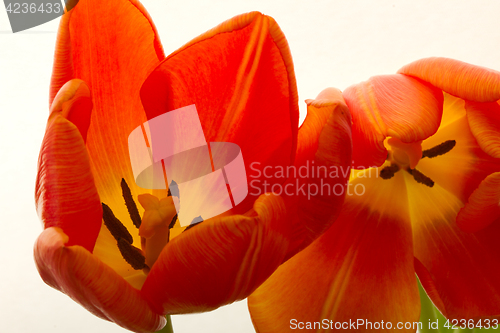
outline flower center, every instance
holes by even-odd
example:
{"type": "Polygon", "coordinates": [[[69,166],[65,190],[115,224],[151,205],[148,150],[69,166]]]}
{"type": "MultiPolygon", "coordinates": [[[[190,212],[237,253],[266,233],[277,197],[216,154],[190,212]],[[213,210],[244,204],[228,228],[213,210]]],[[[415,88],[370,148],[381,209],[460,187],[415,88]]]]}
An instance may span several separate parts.
{"type": "Polygon", "coordinates": [[[385,167],[379,172],[382,179],[389,179],[393,177],[395,173],[402,169],[410,173],[417,182],[430,187],[434,187],[434,181],[416,169],[419,161],[423,158],[432,158],[443,155],[453,149],[456,144],[456,140],[448,140],[428,150],[422,151],[421,141],[413,143],[404,143],[400,140],[396,138],[390,138],[386,141],[385,145],[388,151],[387,161],[391,164],[385,167]]]}
{"type": "MultiPolygon", "coordinates": [[[[167,197],[160,199],[150,194],[142,194],[138,196],[138,201],[145,210],[142,220],[129,187],[123,178],[121,184],[123,198],[131,219],[141,238],[141,249],[132,245],[133,241],[133,237],[128,230],[118,218],[114,214],[109,206],[102,202],[104,224],[116,240],[118,248],[124,260],[136,270],[143,270],[145,274],[148,274],[151,268],[158,258],[161,252],[170,240],[170,230],[176,225],[178,220],[176,206],[179,207],[179,191],[176,183],[172,181],[169,188],[167,197]]],[[[186,231],[204,220],[199,216],[181,232],[186,231]]]]}
{"type": "Polygon", "coordinates": [[[422,157],[422,150],[421,141],[413,143],[404,143],[400,140],[396,138],[390,138],[386,141],[389,146],[389,153],[388,160],[393,164],[397,164],[401,168],[408,168],[414,169],[422,157]]]}

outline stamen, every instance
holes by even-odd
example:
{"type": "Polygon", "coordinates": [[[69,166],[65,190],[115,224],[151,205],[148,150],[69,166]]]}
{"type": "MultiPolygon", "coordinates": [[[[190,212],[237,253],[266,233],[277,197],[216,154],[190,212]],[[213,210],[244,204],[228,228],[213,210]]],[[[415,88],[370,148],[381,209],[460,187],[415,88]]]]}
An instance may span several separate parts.
{"type": "Polygon", "coordinates": [[[129,243],[133,243],[133,239],[131,235],[127,229],[118,218],[116,218],[112,211],[110,207],[103,203],[102,202],[103,214],[103,219],[105,225],[116,240],[123,239],[129,243]]]}
{"type": "Polygon", "coordinates": [[[136,270],[140,270],[146,267],[145,258],[141,250],[132,245],[126,240],[122,238],[118,238],[118,247],[124,259],[136,270]]]}
{"type": "Polygon", "coordinates": [[[191,224],[186,227],[183,232],[185,232],[190,229],[202,222],[204,221],[202,217],[201,216],[197,216],[199,217],[195,217],[192,221],[191,224]]]}
{"type": "Polygon", "coordinates": [[[131,193],[131,191],[129,187],[124,178],[122,178],[121,185],[122,191],[122,195],[125,201],[125,203],[131,219],[133,223],[136,228],[139,228],[141,224],[141,217],[139,213],[138,209],[131,193]]]}
{"type": "Polygon", "coordinates": [[[417,183],[420,183],[432,188],[434,185],[434,181],[417,170],[408,168],[406,171],[411,174],[417,183]]]}
{"type": "Polygon", "coordinates": [[[179,189],[177,184],[173,179],[171,183],[170,183],[167,196],[175,196],[179,198],[179,189]]]}
{"type": "Polygon", "coordinates": [[[454,148],[456,144],[456,140],[448,140],[432,148],[423,151],[422,154],[422,158],[426,157],[431,158],[446,154],[454,148]]]}
{"type": "Polygon", "coordinates": [[[380,172],[380,175],[382,179],[391,179],[393,176],[394,178],[395,173],[400,170],[400,167],[396,164],[392,164],[389,166],[387,166],[383,168],[380,172]]]}
{"type": "Polygon", "coordinates": [[[172,219],[170,223],[168,228],[170,229],[173,228],[177,220],[178,215],[176,214],[172,219]]]}

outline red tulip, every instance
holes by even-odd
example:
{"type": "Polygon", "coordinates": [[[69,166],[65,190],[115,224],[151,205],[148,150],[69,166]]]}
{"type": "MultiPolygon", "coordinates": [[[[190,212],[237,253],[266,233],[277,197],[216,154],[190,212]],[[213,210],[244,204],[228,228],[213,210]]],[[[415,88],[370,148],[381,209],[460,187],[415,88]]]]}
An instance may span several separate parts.
{"type": "Polygon", "coordinates": [[[350,180],[350,186],[360,185],[364,191],[346,198],[340,217],[329,230],[307,248],[279,268],[248,300],[253,322],[259,332],[283,332],[309,324],[312,329],[320,331],[348,323],[343,329],[364,330],[390,331],[397,328],[415,332],[420,312],[420,305],[416,274],[436,307],[449,319],[499,318],[500,314],[500,205],[500,72],[449,59],[430,58],[417,61],[402,68],[397,75],[377,76],[346,89],[343,94],[353,118],[353,159],[356,170],[350,180]],[[327,326],[313,327],[315,321],[327,326]]]}
{"type": "MultiPolygon", "coordinates": [[[[174,222],[171,198],[164,189],[149,191],[136,186],[130,163],[127,140],[133,129],[157,115],[195,103],[207,141],[226,141],[238,144],[241,149],[247,171],[252,163],[258,162],[256,169],[298,167],[314,161],[317,165],[348,168],[351,158],[350,117],[341,95],[334,91],[327,91],[325,98],[310,103],[311,113],[299,132],[296,84],[290,52],[285,37],[273,19],[256,12],[238,16],[205,33],[165,58],[155,27],[145,9],[136,1],[82,1],[62,18],[57,43],[50,95],[50,114],[40,154],[36,193],[37,210],[44,228],[35,245],[35,259],[39,272],[46,283],[68,295],[96,315],[137,332],[157,331],[165,325],[164,315],[205,311],[245,298],[267,279],[282,262],[307,245],[330,225],[343,201],[343,195],[307,196],[299,192],[289,196],[264,194],[263,183],[257,183],[258,194],[250,194],[242,203],[229,212],[205,221],[188,230],[154,223],[174,222]],[[163,240],[148,238],[163,227],[163,240]],[[148,224],[138,230],[140,223],[148,224]]],[[[268,180],[271,185],[284,185],[287,180],[274,175],[268,180]]],[[[327,182],[345,188],[347,179],[341,176],[327,182]]],[[[300,179],[300,184],[309,184],[316,180],[300,179]]],[[[263,174],[255,179],[266,180],[263,174]]]]}

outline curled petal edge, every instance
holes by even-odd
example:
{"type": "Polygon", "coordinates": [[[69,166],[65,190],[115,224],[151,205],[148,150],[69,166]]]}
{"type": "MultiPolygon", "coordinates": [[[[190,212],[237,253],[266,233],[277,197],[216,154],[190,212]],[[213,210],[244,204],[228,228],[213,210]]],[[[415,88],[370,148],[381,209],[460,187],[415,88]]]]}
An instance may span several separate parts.
{"type": "Polygon", "coordinates": [[[466,101],[465,104],[467,118],[472,133],[482,150],[494,158],[500,158],[500,102],[482,103],[466,101]]]}
{"type": "Polygon", "coordinates": [[[137,332],[154,332],[166,326],[166,320],[163,316],[153,312],[146,301],[141,297],[140,292],[133,287],[114,271],[89,252],[80,246],[66,246],[69,237],[59,228],[53,227],[45,229],[35,242],[34,253],[35,263],[42,278],[48,285],[66,294],[93,314],[101,318],[112,321],[125,328],[137,332]]]}
{"type": "Polygon", "coordinates": [[[442,91],[419,79],[399,74],[392,75],[376,76],[364,82],[349,87],[343,92],[343,96],[352,114],[353,126],[353,159],[356,169],[362,169],[381,166],[387,158],[387,150],[383,141],[388,137],[396,138],[405,143],[414,143],[425,139],[436,133],[441,121],[443,106],[443,96],[442,91]]]}
{"type": "Polygon", "coordinates": [[[68,245],[81,245],[89,251],[93,250],[102,223],[102,210],[93,175],[91,171],[88,153],[78,128],[62,116],[59,111],[53,111],[43,140],[38,163],[38,171],[35,189],[35,206],[44,228],[55,227],[60,227],[69,237],[68,245]]]}
{"type": "Polygon", "coordinates": [[[406,65],[399,70],[398,73],[420,78],[421,79],[446,92],[463,99],[479,102],[493,102],[500,99],[500,72],[480,66],[473,65],[460,61],[452,59],[439,57],[432,57],[418,60],[406,65]]]}
{"type": "Polygon", "coordinates": [[[274,272],[282,262],[289,245],[288,222],[289,216],[282,198],[273,194],[262,194],[254,204],[254,208],[243,215],[222,216],[207,220],[186,231],[167,244],[149,273],[141,292],[157,312],[165,314],[190,313],[208,311],[247,297],[274,272]]]}

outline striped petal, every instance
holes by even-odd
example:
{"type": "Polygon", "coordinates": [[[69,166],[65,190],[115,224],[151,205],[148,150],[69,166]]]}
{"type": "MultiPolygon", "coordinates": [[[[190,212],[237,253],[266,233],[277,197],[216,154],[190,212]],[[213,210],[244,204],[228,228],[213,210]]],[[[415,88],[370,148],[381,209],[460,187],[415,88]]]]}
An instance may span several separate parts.
{"type": "MultiPolygon", "coordinates": [[[[185,106],[195,103],[207,142],[235,142],[241,149],[246,168],[253,164],[254,175],[261,185],[265,181],[271,184],[280,183],[284,179],[264,178],[262,171],[264,167],[288,166],[293,163],[296,149],[298,121],[297,91],[291,56],[286,40],[278,25],[272,18],[255,12],[235,17],[196,38],[169,56],[151,74],[141,88],[141,97],[148,119],[185,106]]],[[[257,197],[251,193],[240,206],[239,213],[249,209],[257,197]]]]}
{"type": "Polygon", "coordinates": [[[500,99],[500,72],[490,69],[473,65],[467,63],[452,59],[436,57],[432,57],[415,61],[401,68],[398,73],[404,74],[419,78],[453,95],[467,100],[479,102],[493,102],[500,99]]]}
{"type": "MultiPolygon", "coordinates": [[[[288,332],[292,329],[300,327],[298,323],[317,322],[330,324],[330,320],[334,323],[355,322],[359,319],[373,323],[390,322],[394,330],[398,322],[408,322],[419,321],[419,300],[418,289],[413,266],[412,240],[405,186],[401,172],[388,181],[376,177],[375,169],[370,179],[369,169],[359,175],[351,184],[364,187],[367,191],[361,195],[347,196],[340,217],[329,230],[309,246],[284,264],[260,287],[249,298],[249,307],[253,323],[258,332],[288,332]],[[397,196],[388,198],[385,191],[397,192],[397,196]]],[[[316,327],[313,331],[333,331],[336,327],[316,327]]],[[[356,329],[364,331],[376,330],[364,325],[356,329]]],[[[355,327],[347,325],[341,328],[356,331],[355,327]]]]}
{"type": "Polygon", "coordinates": [[[140,292],[132,287],[120,276],[85,249],[79,246],[68,246],[68,237],[60,228],[52,227],[45,230],[37,239],[34,250],[35,262],[42,278],[49,285],[65,293],[92,313],[99,317],[112,321],[125,328],[135,332],[154,332],[166,325],[166,318],[152,311],[145,300],[141,297],[140,292]]]}
{"type": "Polygon", "coordinates": [[[419,161],[417,169],[458,198],[464,205],[472,193],[489,174],[500,171],[500,160],[493,158],[485,153],[481,148],[472,133],[465,107],[466,103],[464,100],[445,93],[442,123],[437,133],[424,141],[421,146],[425,150],[430,149],[449,140],[454,140],[456,143],[452,150],[443,155],[433,158],[424,158],[419,161]]]}
{"type": "Polygon", "coordinates": [[[491,156],[496,158],[500,158],[500,101],[496,102],[488,103],[466,102],[465,106],[467,111],[467,117],[472,132],[474,136],[483,150],[484,151],[491,156]]]}
{"type": "Polygon", "coordinates": [[[95,185],[86,148],[80,132],[76,126],[55,111],[49,120],[39,156],[38,169],[35,192],[35,200],[38,214],[45,228],[58,227],[62,229],[69,238],[68,245],[80,245],[88,250],[92,251],[101,226],[102,212],[100,201],[95,185]]]}
{"type": "Polygon", "coordinates": [[[426,139],[437,131],[441,120],[443,99],[441,91],[420,80],[402,75],[375,76],[366,81],[348,88],[342,93],[352,114],[353,128],[353,158],[355,167],[359,169],[382,165],[387,158],[387,150],[384,146],[384,139],[389,136],[399,139],[406,144],[426,139]]]}
{"type": "Polygon", "coordinates": [[[50,123],[52,119],[58,115],[60,115],[67,119],[74,125],[77,127],[84,142],[86,141],[88,129],[90,125],[92,109],[93,107],[90,95],[90,90],[83,80],[73,79],[63,85],[57,94],[51,106],[48,123],[50,123]]]}
{"type": "Polygon", "coordinates": [[[146,120],[139,96],[140,87],[149,73],[164,57],[156,30],[149,15],[137,0],[106,1],[81,0],[74,8],[62,17],[56,47],[50,94],[51,102],[59,88],[70,79],[78,78],[84,81],[89,87],[94,108],[86,142],[97,187],[101,200],[113,208],[122,204],[120,196],[120,181],[124,177],[130,185],[133,191],[137,190],[134,182],[128,154],[128,136],[132,130],[146,120]]]}
{"type": "Polygon", "coordinates": [[[415,256],[423,266],[416,270],[425,289],[431,291],[429,295],[439,309],[448,319],[466,319],[481,318],[500,315],[500,249],[498,245],[498,236],[500,232],[500,223],[493,223],[488,227],[475,233],[468,233],[461,230],[455,221],[458,213],[463,206],[462,201],[453,194],[437,184],[432,188],[416,183],[409,174],[405,174],[408,191],[413,232],[415,256]]]}
{"type": "MultiPolygon", "coordinates": [[[[140,87],[149,73],[164,57],[156,29],[149,15],[140,3],[135,0],[100,1],[92,0],[80,0],[74,8],[62,17],[59,29],[52,76],[50,97],[51,103],[57,91],[70,79],[79,78],[88,85],[93,104],[92,116],[88,130],[86,143],[96,186],[101,201],[109,205],[117,217],[130,229],[134,228],[121,196],[121,179],[125,178],[134,194],[140,193],[132,174],[128,152],[128,137],[132,130],[144,122],[146,118],[139,96],[140,87]]],[[[123,259],[117,247],[116,242],[107,229],[103,226],[94,249],[94,254],[124,276],[131,274],[130,266],[123,259]]],[[[140,247],[140,238],[135,234],[135,246],[140,247]]]]}
{"type": "Polygon", "coordinates": [[[294,173],[290,173],[291,178],[282,186],[287,197],[288,209],[293,211],[292,218],[289,222],[292,229],[293,239],[288,257],[292,255],[309,244],[321,234],[328,229],[339,214],[347,190],[346,186],[350,173],[352,146],[350,113],[339,90],[332,88],[327,88],[314,100],[307,100],[308,112],[306,119],[299,130],[297,156],[294,167],[294,173]],[[307,174],[302,171],[306,170],[307,174]]]}
{"type": "Polygon", "coordinates": [[[500,223],[500,172],[496,172],[488,176],[471,195],[465,207],[461,209],[457,217],[457,225],[463,230],[469,232],[475,232],[484,228],[493,223],[500,223]]]}
{"type": "Polygon", "coordinates": [[[273,195],[262,195],[255,203],[253,210],[247,214],[216,218],[205,221],[186,231],[169,242],[153,267],[141,291],[144,296],[154,307],[155,311],[166,314],[188,313],[212,310],[220,306],[245,298],[267,279],[282,262],[289,245],[286,209],[281,197],[273,195]]]}

